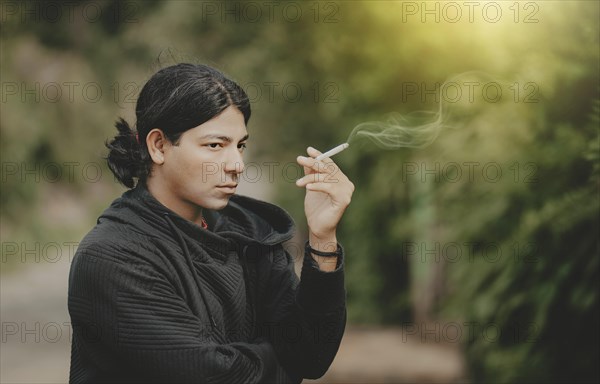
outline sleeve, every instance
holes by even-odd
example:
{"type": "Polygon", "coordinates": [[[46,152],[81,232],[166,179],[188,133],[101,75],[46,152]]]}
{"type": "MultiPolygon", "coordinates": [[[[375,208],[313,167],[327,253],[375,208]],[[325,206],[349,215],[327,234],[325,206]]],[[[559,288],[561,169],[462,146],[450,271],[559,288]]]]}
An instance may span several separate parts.
{"type": "Polygon", "coordinates": [[[107,257],[106,253],[88,248],[74,258],[69,283],[69,307],[74,333],[73,343],[77,343],[77,350],[83,360],[97,372],[112,372],[105,375],[113,380],[144,382],[186,382],[223,383],[260,382],[272,375],[277,363],[272,345],[267,340],[245,343],[218,344],[211,336],[210,326],[203,323],[190,312],[185,302],[177,295],[173,286],[164,276],[146,263],[135,265],[115,257],[107,257]]]}
{"type": "Polygon", "coordinates": [[[323,376],[331,364],[339,348],[346,324],[346,293],[344,285],[344,251],[342,247],[342,256],[338,257],[336,270],[329,272],[324,272],[319,269],[317,263],[308,252],[304,252],[303,263],[300,281],[295,273],[293,259],[289,253],[281,249],[281,254],[274,257],[274,264],[269,283],[269,295],[266,308],[267,318],[264,328],[268,330],[268,339],[273,345],[280,363],[291,375],[304,378],[315,379],[323,376]]]}

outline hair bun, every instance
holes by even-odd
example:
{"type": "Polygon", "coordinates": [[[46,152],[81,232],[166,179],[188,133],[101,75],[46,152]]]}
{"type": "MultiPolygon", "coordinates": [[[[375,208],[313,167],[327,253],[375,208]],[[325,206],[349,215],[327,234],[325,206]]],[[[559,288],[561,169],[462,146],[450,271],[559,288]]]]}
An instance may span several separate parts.
{"type": "Polygon", "coordinates": [[[104,143],[109,150],[109,152],[106,158],[108,166],[120,183],[129,188],[134,188],[134,178],[139,178],[139,171],[141,163],[141,153],[139,141],[137,139],[137,132],[133,131],[124,119],[121,118],[114,124],[119,133],[109,142],[104,143]]]}

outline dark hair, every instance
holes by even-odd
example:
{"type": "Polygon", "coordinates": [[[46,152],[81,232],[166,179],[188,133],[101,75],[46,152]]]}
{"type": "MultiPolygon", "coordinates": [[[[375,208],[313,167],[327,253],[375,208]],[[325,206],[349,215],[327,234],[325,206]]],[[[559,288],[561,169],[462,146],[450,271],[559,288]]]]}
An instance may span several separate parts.
{"type": "Polygon", "coordinates": [[[141,90],[136,106],[136,131],[132,130],[122,117],[115,123],[118,133],[111,141],[104,144],[110,150],[106,158],[108,166],[120,183],[129,188],[135,187],[134,178],[144,183],[151,173],[152,162],[145,140],[150,130],[157,128],[162,130],[169,141],[177,145],[180,137],[184,132],[208,121],[217,116],[229,106],[234,106],[243,114],[246,125],[250,117],[251,111],[248,96],[242,88],[219,71],[211,67],[204,65],[182,63],[161,69],[150,78],[141,90]]]}

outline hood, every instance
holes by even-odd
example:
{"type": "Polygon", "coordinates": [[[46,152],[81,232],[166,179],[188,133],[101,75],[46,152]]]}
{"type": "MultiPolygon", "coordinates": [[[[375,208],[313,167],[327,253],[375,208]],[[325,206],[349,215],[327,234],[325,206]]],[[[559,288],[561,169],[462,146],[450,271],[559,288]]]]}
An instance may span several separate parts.
{"type": "MultiPolygon", "coordinates": [[[[218,211],[203,209],[203,215],[209,223],[209,229],[205,229],[173,212],[151,195],[144,183],[139,183],[135,188],[126,192],[112,203],[98,219],[98,224],[107,221],[118,222],[129,226],[131,230],[138,232],[146,236],[161,238],[174,236],[181,249],[198,287],[206,308],[213,330],[218,328],[210,307],[207,303],[205,290],[198,274],[194,267],[191,254],[182,233],[186,234],[204,244],[211,244],[222,252],[236,248],[241,249],[240,258],[243,270],[248,298],[251,303],[257,303],[259,299],[256,292],[256,285],[253,290],[249,287],[247,251],[253,244],[268,246],[276,245],[292,238],[294,231],[294,223],[288,213],[275,205],[248,197],[237,195],[233,195],[224,209],[218,211]]],[[[256,325],[256,305],[252,304],[252,323],[256,325]]]]}
{"type": "Polygon", "coordinates": [[[232,195],[228,205],[222,210],[215,210],[203,209],[203,215],[209,224],[209,229],[205,229],[198,225],[185,219],[162,204],[151,194],[143,183],[139,183],[135,188],[125,192],[106,209],[98,219],[98,223],[107,220],[131,225],[136,230],[147,236],[153,236],[155,231],[164,232],[165,228],[165,214],[173,221],[178,229],[201,241],[204,239],[213,243],[219,243],[223,241],[232,240],[245,244],[250,243],[256,243],[269,246],[284,242],[292,238],[295,230],[295,226],[292,218],[286,211],[272,204],[249,197],[238,195],[232,195]]]}

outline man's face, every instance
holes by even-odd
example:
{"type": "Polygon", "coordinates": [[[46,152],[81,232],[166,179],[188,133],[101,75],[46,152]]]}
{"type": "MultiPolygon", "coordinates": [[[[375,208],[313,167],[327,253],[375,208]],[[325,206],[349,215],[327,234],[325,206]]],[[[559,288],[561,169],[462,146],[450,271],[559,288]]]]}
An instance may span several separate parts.
{"type": "Polygon", "coordinates": [[[177,146],[170,144],[165,146],[164,161],[159,172],[163,186],[167,188],[171,197],[177,201],[177,205],[192,205],[215,210],[224,208],[228,203],[229,199],[234,192],[244,165],[242,155],[248,136],[243,115],[237,108],[230,106],[215,118],[183,133],[177,146]]]}

